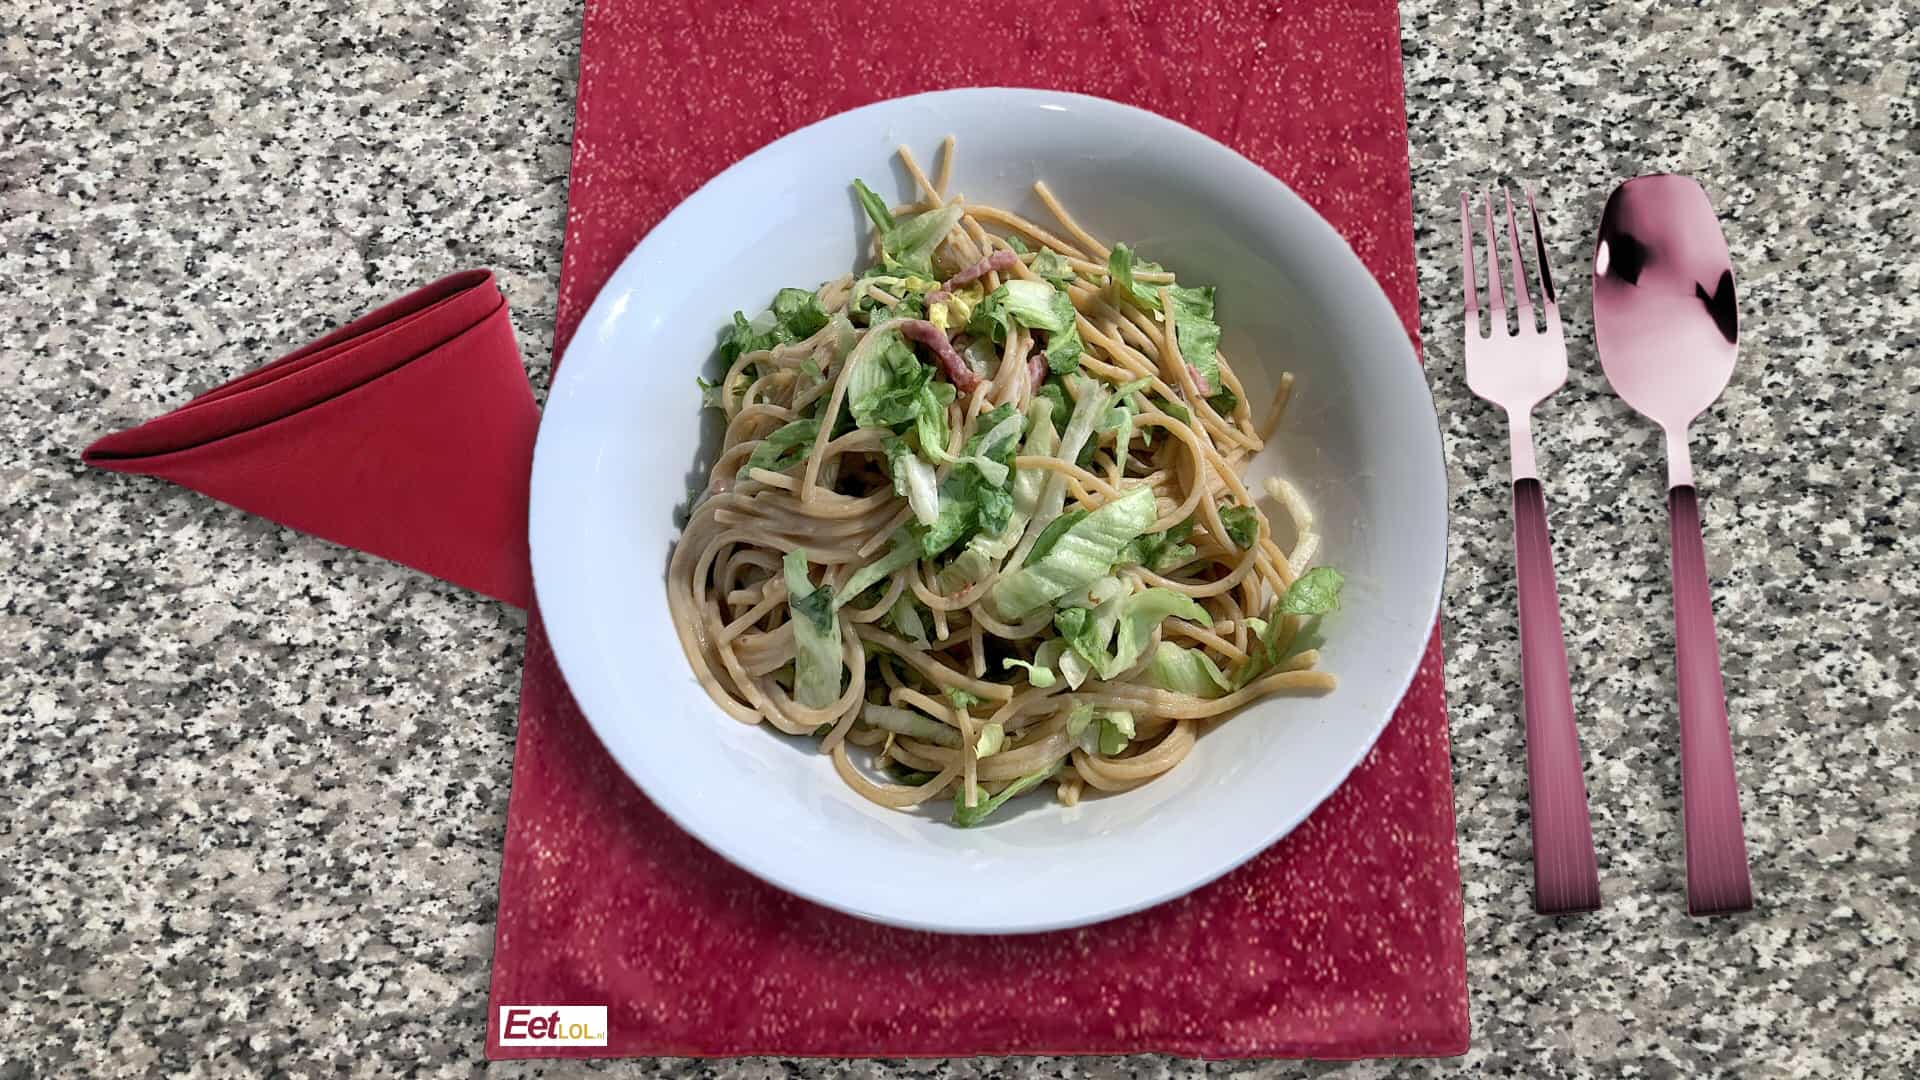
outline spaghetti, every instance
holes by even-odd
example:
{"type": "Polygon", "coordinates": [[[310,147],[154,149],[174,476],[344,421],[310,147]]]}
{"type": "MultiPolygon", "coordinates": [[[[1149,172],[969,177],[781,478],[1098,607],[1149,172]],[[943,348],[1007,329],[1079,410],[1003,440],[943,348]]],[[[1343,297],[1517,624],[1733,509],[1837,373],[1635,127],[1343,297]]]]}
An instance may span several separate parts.
{"type": "Polygon", "coordinates": [[[1265,493],[1291,519],[1292,550],[1283,550],[1242,472],[1280,422],[1294,383],[1288,375],[1259,429],[1220,347],[1213,294],[1086,231],[1042,183],[1034,188],[1059,234],[1011,212],[949,196],[954,140],[946,140],[934,180],[901,148],[919,200],[893,207],[854,181],[875,230],[873,265],[812,290],[784,289],[758,319],[737,312],[721,352],[726,374],[704,392],[726,419],[722,448],[670,561],[669,605],[690,665],[713,700],[736,719],[818,739],[842,780],[873,803],[903,809],[951,798],[955,823],[974,826],[1013,796],[1051,782],[1062,803],[1142,785],[1178,766],[1208,724],[1273,693],[1332,690],[1333,676],[1314,670],[1313,621],[1337,604],[1339,574],[1306,566],[1320,547],[1309,510],[1294,486],[1272,479],[1265,493]]]}

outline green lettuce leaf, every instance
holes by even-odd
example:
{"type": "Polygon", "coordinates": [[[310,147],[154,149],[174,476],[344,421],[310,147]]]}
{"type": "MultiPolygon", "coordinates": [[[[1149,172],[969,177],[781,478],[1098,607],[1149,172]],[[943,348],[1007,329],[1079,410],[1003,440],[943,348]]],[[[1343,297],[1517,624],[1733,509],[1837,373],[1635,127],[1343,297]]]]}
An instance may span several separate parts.
{"type": "Polygon", "coordinates": [[[1029,684],[1038,689],[1050,688],[1057,681],[1053,670],[1036,662],[1030,662],[1013,658],[1007,658],[1002,661],[1003,668],[1011,669],[1017,666],[1026,670],[1029,684]]]}
{"type": "Polygon", "coordinates": [[[885,202],[859,179],[853,181],[861,205],[880,233],[884,259],[889,264],[923,275],[932,275],[931,258],[934,251],[965,214],[964,207],[957,203],[896,220],[885,202]]]}
{"type": "Polygon", "coordinates": [[[1018,778],[997,794],[989,798],[981,798],[971,807],[965,806],[965,792],[955,798],[954,824],[963,827],[974,827],[984,822],[987,817],[1011,799],[1037,786],[1056,774],[1060,766],[1056,763],[1043,770],[1018,778]]]}
{"type": "Polygon", "coordinates": [[[1067,293],[1042,281],[1017,279],[1005,283],[988,296],[975,308],[969,323],[970,333],[999,342],[1004,342],[1014,322],[1049,335],[1045,353],[1049,369],[1057,375],[1077,371],[1084,346],[1077,329],[1077,314],[1067,293]]]}
{"type": "Polygon", "coordinates": [[[1302,574],[1289,588],[1278,608],[1281,615],[1321,615],[1337,610],[1344,579],[1339,572],[1329,567],[1316,567],[1302,574]]]}
{"type": "Polygon", "coordinates": [[[1197,549],[1187,541],[1195,527],[1193,519],[1189,518],[1181,523],[1163,532],[1144,535],[1131,542],[1123,552],[1119,561],[1121,565],[1137,564],[1155,572],[1165,574],[1190,561],[1197,553],[1197,549]]]}
{"type": "Polygon", "coordinates": [[[1019,620],[1036,608],[1109,575],[1124,545],[1150,528],[1158,511],[1151,489],[1141,485],[1114,499],[1067,528],[1044,557],[997,581],[988,595],[1000,617],[1008,621],[1019,620]]]}
{"type": "Polygon", "coordinates": [[[1006,743],[1004,725],[996,722],[989,722],[982,726],[976,737],[975,750],[976,758],[981,759],[989,757],[1003,749],[1006,743]]]}
{"type": "Polygon", "coordinates": [[[981,703],[983,699],[967,691],[953,687],[947,687],[942,690],[944,695],[957,709],[966,710],[981,703]]]}
{"type": "Polygon", "coordinates": [[[1123,752],[1136,733],[1134,716],[1126,710],[1100,709],[1090,705],[1079,705],[1069,715],[1067,734],[1085,753],[1112,756],[1123,752]]]}
{"type": "Polygon", "coordinates": [[[732,318],[732,325],[720,348],[720,354],[724,364],[730,366],[742,354],[770,349],[793,338],[769,311],[749,321],[741,311],[736,311],[732,318]]]}
{"type": "Polygon", "coordinates": [[[926,618],[922,614],[924,607],[910,592],[904,590],[883,620],[883,624],[889,627],[900,636],[925,648],[930,644],[926,618]]]}
{"type": "Polygon", "coordinates": [[[939,490],[939,513],[935,521],[925,524],[921,544],[923,556],[932,557],[976,534],[995,536],[1009,524],[1014,512],[1014,498],[1008,487],[1010,462],[1017,448],[1024,419],[1012,406],[1003,404],[980,418],[975,435],[968,440],[957,463],[951,467],[939,490]]]}
{"type": "Polygon", "coordinates": [[[783,288],[776,294],[771,310],[780,326],[795,340],[804,340],[828,324],[830,316],[814,291],[795,288],[783,288]]]}
{"type": "MultiPolygon", "coordinates": [[[[1009,485],[1015,509],[1005,526],[996,533],[975,536],[969,543],[967,552],[954,564],[955,580],[947,583],[948,591],[955,592],[980,579],[1018,543],[1038,505],[1049,475],[1045,470],[1029,469],[1015,473],[1009,485]]],[[[1053,455],[1057,443],[1057,436],[1051,418],[1054,414],[1051,400],[1037,397],[1028,407],[1026,437],[1020,452],[1025,455],[1043,457],[1053,455]]]]}
{"type": "Polygon", "coordinates": [[[819,428],[818,419],[807,418],[790,422],[766,436],[750,455],[747,464],[747,469],[765,469],[776,472],[783,472],[800,463],[810,456],[819,428]]]}
{"type": "Polygon", "coordinates": [[[1163,272],[1159,264],[1137,259],[1131,248],[1126,243],[1117,243],[1111,249],[1108,262],[1109,275],[1117,294],[1143,310],[1150,312],[1159,310],[1161,306],[1158,295],[1158,287],[1136,284],[1135,272],[1163,272]]]}
{"type": "Polygon", "coordinates": [[[1224,389],[1218,357],[1220,328],[1214,317],[1214,288],[1192,288],[1175,286],[1170,291],[1174,310],[1176,341],[1182,360],[1199,372],[1207,394],[1216,394],[1224,389]]]}
{"type": "Polygon", "coordinates": [[[806,551],[797,549],[783,558],[783,570],[789,592],[790,621],[794,627],[796,654],[795,701],[808,708],[821,708],[833,703],[839,697],[841,676],[844,667],[838,618],[834,613],[833,592],[829,585],[814,586],[809,577],[806,551]]]}
{"type": "Polygon", "coordinates": [[[1158,688],[1205,698],[1218,697],[1233,687],[1231,681],[1207,654],[1197,649],[1188,649],[1163,640],[1153,654],[1148,672],[1149,681],[1158,688]]]}
{"type": "Polygon", "coordinates": [[[895,533],[888,553],[854,573],[845,584],[841,599],[834,605],[836,609],[900,569],[920,559],[919,547],[909,528],[904,527],[895,533]]]}
{"type": "Polygon", "coordinates": [[[1259,539],[1260,529],[1257,510],[1250,506],[1232,506],[1220,510],[1220,516],[1231,541],[1237,546],[1243,549],[1251,548],[1259,539]]]}
{"type": "Polygon", "coordinates": [[[1031,272],[1063,290],[1075,277],[1076,273],[1064,257],[1051,249],[1043,249],[1034,259],[1030,265],[1031,272]]]}
{"type": "Polygon", "coordinates": [[[878,341],[863,341],[850,357],[851,370],[847,376],[847,402],[857,424],[863,428],[888,427],[917,421],[928,404],[923,394],[933,381],[933,369],[919,360],[910,346],[892,329],[881,333],[878,341]]]}
{"type": "Polygon", "coordinates": [[[1201,605],[1191,597],[1171,589],[1155,587],[1130,595],[1121,602],[1113,655],[1104,658],[1100,668],[1101,678],[1115,678],[1138,662],[1154,630],[1168,617],[1177,617],[1205,626],[1212,626],[1211,617],[1201,605]]]}
{"type": "Polygon", "coordinates": [[[1030,565],[1049,553],[1063,534],[1090,514],[1089,510],[1077,508],[1065,512],[1042,530],[1029,550],[1024,565],[1030,565]]]}

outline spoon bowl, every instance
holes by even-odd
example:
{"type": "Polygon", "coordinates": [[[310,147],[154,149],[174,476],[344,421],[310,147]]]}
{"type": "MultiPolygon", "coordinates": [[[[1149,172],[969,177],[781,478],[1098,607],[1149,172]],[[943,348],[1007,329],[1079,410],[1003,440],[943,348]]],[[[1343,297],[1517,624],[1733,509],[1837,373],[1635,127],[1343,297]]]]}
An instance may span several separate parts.
{"type": "Polygon", "coordinates": [[[1595,336],[1602,365],[1612,387],[1632,408],[1661,425],[1668,438],[1670,487],[1693,483],[1685,433],[1691,422],[1717,399],[1732,375],[1737,354],[1738,325],[1735,282],[1729,249],[1705,190],[1690,177],[1664,174],[1629,179],[1612,193],[1603,212],[1594,258],[1593,297],[1595,336]]]}

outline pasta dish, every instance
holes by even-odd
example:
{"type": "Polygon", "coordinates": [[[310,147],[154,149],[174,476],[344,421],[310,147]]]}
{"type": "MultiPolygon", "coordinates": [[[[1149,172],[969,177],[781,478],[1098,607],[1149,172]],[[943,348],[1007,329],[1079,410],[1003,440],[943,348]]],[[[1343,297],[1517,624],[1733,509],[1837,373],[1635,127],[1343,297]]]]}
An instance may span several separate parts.
{"type": "Polygon", "coordinates": [[[1338,605],[1339,573],[1312,565],[1319,545],[1309,507],[1284,479],[1250,492],[1241,474],[1280,423],[1293,387],[1288,374],[1259,424],[1221,347],[1214,292],[1086,232],[1041,182],[1033,190],[1055,222],[1050,226],[948,193],[955,149],[948,138],[932,178],[901,148],[918,200],[893,207],[856,179],[853,189],[874,230],[866,269],[813,288],[782,288],[757,318],[737,311],[720,347],[723,375],[702,385],[706,404],[725,416],[723,446],[674,550],[668,576],[670,609],[690,665],[712,699],[735,719],[817,739],[845,783],[876,804],[903,809],[949,799],[955,824],[975,826],[1020,794],[1049,783],[1062,803],[1143,785],[1181,763],[1205,728],[1264,696],[1333,690],[1333,676],[1316,670],[1318,618],[1338,605]],[[1268,510],[1285,514],[1288,549],[1276,537],[1268,510]]]}

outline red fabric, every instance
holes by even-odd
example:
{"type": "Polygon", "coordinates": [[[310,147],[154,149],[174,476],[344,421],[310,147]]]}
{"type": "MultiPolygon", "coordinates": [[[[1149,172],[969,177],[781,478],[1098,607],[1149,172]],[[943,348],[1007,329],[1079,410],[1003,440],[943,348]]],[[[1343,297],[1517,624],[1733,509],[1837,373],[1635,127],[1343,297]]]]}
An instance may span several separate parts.
{"type": "Polygon", "coordinates": [[[490,272],[458,273],[403,297],[260,369],[227,383],[152,421],[98,440],[83,453],[83,461],[105,469],[168,479],[271,520],[397,561],[522,607],[532,601],[526,530],[531,453],[540,414],[527,382],[505,302],[490,272]]]}
{"type": "MultiPolygon", "coordinates": [[[[493,1057],[738,1054],[884,1056],[1161,1051],[1206,1057],[1448,1055],[1465,1052],[1468,1032],[1461,901],[1438,633],[1393,723],[1352,778],[1293,835],[1227,877],[1181,900],[1088,930],[996,939],[956,938],[874,927],[793,898],[739,871],[672,826],[615,767],[565,691],[537,617],[532,621],[501,886],[487,1053],[493,1057]],[[501,1006],[599,1003],[610,1006],[610,1046],[563,1051],[499,1046],[501,1006]]],[[[1387,289],[1412,336],[1418,333],[1409,180],[1396,5],[1391,2],[1129,6],[1090,0],[1049,8],[1016,8],[997,26],[989,9],[970,11],[960,37],[912,43],[920,19],[867,18],[785,0],[767,4],[645,5],[592,1],[585,16],[567,244],[559,306],[562,345],[617,262],[679,200],[744,153],[810,121],[885,97],[957,85],[1031,85],[1093,93],[1153,109],[1222,139],[1289,183],[1341,230],[1387,289]]]]}

